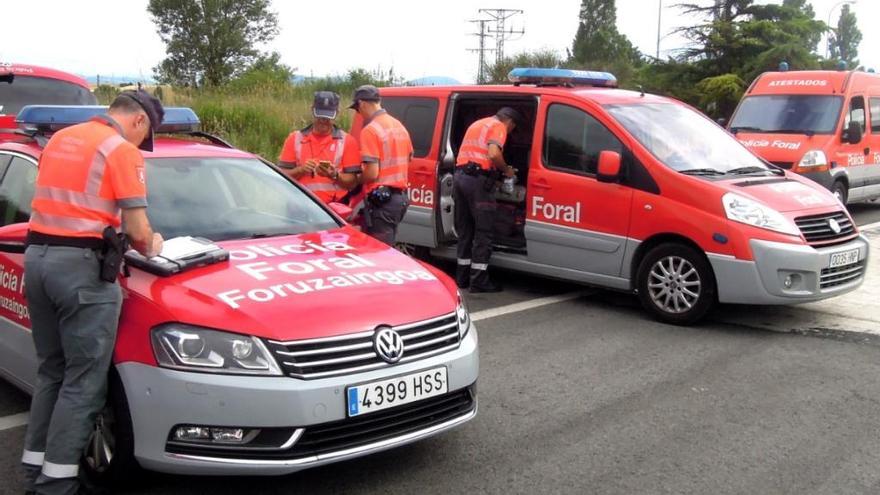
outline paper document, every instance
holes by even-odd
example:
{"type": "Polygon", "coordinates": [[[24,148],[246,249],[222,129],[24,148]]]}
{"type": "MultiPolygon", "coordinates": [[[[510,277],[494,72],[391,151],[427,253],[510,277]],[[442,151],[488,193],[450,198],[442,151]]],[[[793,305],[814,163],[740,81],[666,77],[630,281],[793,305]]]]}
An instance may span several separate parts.
{"type": "Polygon", "coordinates": [[[216,244],[206,240],[194,238],[190,236],[181,236],[163,241],[163,248],[158,257],[173,260],[178,260],[195,256],[212,251],[220,249],[216,244]]]}

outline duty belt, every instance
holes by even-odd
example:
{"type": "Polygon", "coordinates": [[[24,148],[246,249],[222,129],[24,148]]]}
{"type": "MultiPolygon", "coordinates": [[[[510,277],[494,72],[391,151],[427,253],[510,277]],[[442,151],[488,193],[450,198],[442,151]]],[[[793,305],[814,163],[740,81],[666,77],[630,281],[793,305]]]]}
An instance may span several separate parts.
{"type": "Polygon", "coordinates": [[[492,171],[483,169],[479,164],[473,162],[469,162],[468,164],[462,165],[456,167],[456,170],[459,170],[468,175],[475,176],[483,175],[487,176],[491,176],[495,173],[492,171]]]}
{"type": "Polygon", "coordinates": [[[82,248],[97,250],[102,250],[105,246],[105,242],[102,238],[92,237],[81,237],[59,236],[29,230],[25,242],[26,245],[41,245],[58,246],[82,248]]]}

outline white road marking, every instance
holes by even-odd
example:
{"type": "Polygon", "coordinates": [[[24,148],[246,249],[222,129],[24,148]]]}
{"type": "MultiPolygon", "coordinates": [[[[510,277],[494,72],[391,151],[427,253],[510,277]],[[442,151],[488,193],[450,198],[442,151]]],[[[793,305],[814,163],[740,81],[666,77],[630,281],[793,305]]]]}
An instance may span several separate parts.
{"type": "Polygon", "coordinates": [[[479,311],[471,314],[472,321],[478,321],[523,311],[561,302],[572,300],[588,295],[595,294],[594,290],[585,290],[540,298],[479,311]]]}
{"type": "Polygon", "coordinates": [[[8,430],[22,426],[27,425],[29,415],[28,411],[23,413],[16,414],[3,417],[0,417],[0,431],[8,430]]]}

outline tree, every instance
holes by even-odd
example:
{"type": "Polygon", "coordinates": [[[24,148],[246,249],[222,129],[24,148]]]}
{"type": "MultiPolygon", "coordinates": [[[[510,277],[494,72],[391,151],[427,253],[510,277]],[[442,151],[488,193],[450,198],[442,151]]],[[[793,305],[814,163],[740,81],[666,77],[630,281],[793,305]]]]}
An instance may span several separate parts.
{"type": "Polygon", "coordinates": [[[557,52],[547,49],[543,49],[533,52],[525,52],[519,53],[511,57],[506,55],[504,59],[490,66],[487,71],[489,83],[502,84],[508,82],[508,75],[511,70],[516,67],[530,67],[553,68],[561,66],[566,62],[557,52]]]}
{"type": "Polygon", "coordinates": [[[612,71],[622,83],[630,78],[634,68],[642,64],[641,55],[625,35],[619,33],[616,24],[616,8],[614,0],[582,0],[579,17],[579,23],[569,56],[568,65],[575,68],[612,71]]]}
{"type": "Polygon", "coordinates": [[[850,9],[850,4],[845,4],[842,8],[837,27],[833,32],[829,39],[829,45],[832,58],[841,60],[847,62],[847,67],[852,68],[858,67],[858,47],[861,41],[862,37],[861,31],[858,29],[856,15],[850,9]]]}
{"type": "Polygon", "coordinates": [[[147,9],[157,27],[158,34],[167,47],[167,57],[153,69],[159,82],[189,86],[218,86],[244,71],[262,56],[255,46],[268,42],[278,34],[277,15],[269,10],[269,0],[150,0],[147,9]]]}

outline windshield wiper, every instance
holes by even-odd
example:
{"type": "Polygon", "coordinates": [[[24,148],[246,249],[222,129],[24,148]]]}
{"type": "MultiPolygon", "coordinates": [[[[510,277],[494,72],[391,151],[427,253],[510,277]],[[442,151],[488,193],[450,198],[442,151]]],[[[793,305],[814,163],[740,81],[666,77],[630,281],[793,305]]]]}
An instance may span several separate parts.
{"type": "Polygon", "coordinates": [[[765,132],[763,129],[751,126],[734,126],[730,127],[730,133],[736,134],[740,131],[761,132],[765,132]]]}
{"type": "Polygon", "coordinates": [[[679,170],[681,174],[694,175],[717,176],[724,175],[726,173],[713,168],[698,168],[694,169],[679,170]]]}
{"type": "Polygon", "coordinates": [[[296,235],[299,233],[293,232],[283,231],[285,232],[264,232],[254,233],[247,235],[247,234],[240,237],[240,239],[257,239],[275,237],[280,237],[285,236],[296,235]]]}
{"type": "Polygon", "coordinates": [[[731,169],[727,171],[728,174],[743,175],[755,173],[763,173],[768,172],[777,175],[785,174],[781,170],[777,169],[772,169],[756,166],[745,166],[731,169]]]}
{"type": "Polygon", "coordinates": [[[782,128],[784,129],[776,129],[764,131],[768,133],[791,134],[802,134],[811,137],[815,135],[815,131],[810,129],[788,129],[782,128]]]}

